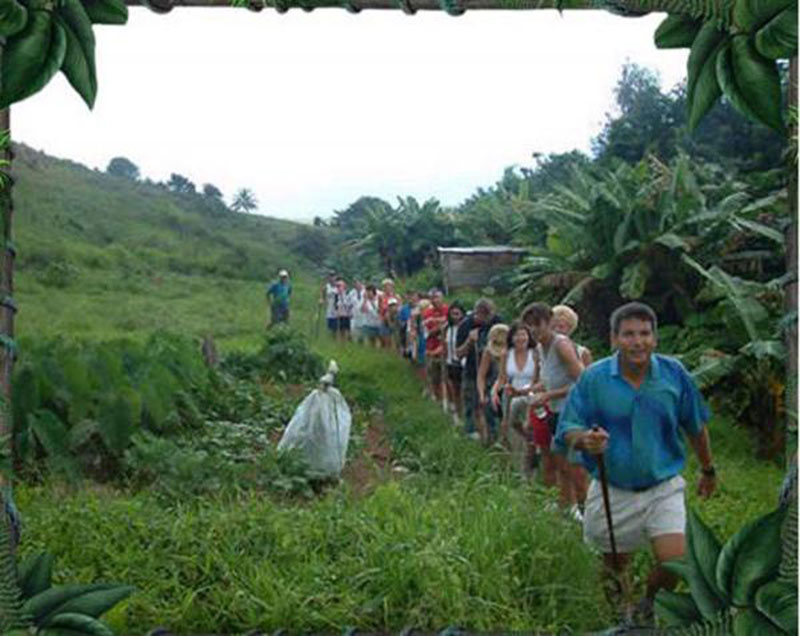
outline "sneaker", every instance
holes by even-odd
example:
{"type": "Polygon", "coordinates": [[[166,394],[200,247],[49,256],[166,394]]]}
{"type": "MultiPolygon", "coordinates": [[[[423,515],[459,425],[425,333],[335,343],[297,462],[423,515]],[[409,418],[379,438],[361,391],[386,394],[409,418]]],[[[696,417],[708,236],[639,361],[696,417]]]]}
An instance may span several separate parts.
{"type": "Polygon", "coordinates": [[[480,436],[478,432],[471,432],[473,433],[468,433],[467,436],[468,438],[476,441],[480,441],[480,436]]]}

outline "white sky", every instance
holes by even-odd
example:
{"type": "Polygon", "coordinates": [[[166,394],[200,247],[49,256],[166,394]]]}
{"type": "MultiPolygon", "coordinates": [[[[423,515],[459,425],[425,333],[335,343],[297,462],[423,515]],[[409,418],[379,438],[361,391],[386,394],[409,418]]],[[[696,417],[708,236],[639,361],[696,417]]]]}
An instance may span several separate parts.
{"type": "Polygon", "coordinates": [[[291,11],[286,14],[228,9],[179,9],[161,16],[134,8],[125,27],[97,27],[98,99],[90,112],[60,74],[42,92],[12,108],[12,136],[50,154],[104,169],[112,157],[122,155],[137,163],[144,177],[166,181],[172,171],[183,174],[199,185],[209,181],[221,189],[229,202],[236,188],[249,187],[255,191],[262,214],[304,220],[332,214],[365,193],[396,202],[396,196],[437,197],[444,205],[456,205],[481,186],[493,185],[507,165],[532,165],[531,152],[587,151],[613,104],[612,90],[627,59],[658,71],[664,87],[671,87],[685,76],[686,51],[658,51],[651,41],[662,14],[628,20],[597,11],[474,11],[455,19],[440,12],[421,12],[411,18],[398,11],[367,11],[352,16],[343,10],[291,11]]]}

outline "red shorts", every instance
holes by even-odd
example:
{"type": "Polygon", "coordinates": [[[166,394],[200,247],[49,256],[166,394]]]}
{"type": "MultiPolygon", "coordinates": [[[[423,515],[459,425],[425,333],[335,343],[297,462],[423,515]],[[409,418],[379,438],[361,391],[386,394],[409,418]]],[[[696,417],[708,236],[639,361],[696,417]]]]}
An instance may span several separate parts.
{"type": "Polygon", "coordinates": [[[534,409],[530,409],[529,418],[529,425],[533,444],[538,448],[549,449],[551,444],[552,436],[552,426],[551,421],[555,418],[554,414],[548,411],[548,415],[544,418],[540,418],[535,415],[534,409]]]}

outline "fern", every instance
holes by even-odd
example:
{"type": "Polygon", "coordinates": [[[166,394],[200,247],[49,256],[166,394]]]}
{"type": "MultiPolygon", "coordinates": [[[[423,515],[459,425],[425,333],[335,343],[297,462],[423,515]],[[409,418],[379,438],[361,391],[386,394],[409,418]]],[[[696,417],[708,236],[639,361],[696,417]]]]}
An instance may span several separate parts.
{"type": "Polygon", "coordinates": [[[782,553],[779,569],[779,579],[796,585],[798,579],[797,560],[798,541],[797,522],[798,495],[797,490],[797,468],[795,463],[790,473],[789,479],[790,483],[787,494],[788,504],[788,512],[783,524],[781,533],[782,553]]]}
{"type": "Polygon", "coordinates": [[[9,515],[6,510],[6,493],[2,493],[0,499],[0,631],[4,632],[15,629],[25,628],[29,623],[22,609],[22,601],[21,592],[17,580],[17,573],[15,557],[15,545],[14,532],[9,515]]]}
{"type": "Polygon", "coordinates": [[[711,20],[715,22],[718,28],[722,30],[728,30],[732,22],[732,15],[734,0],[595,0],[595,6],[623,16],[639,16],[654,12],[665,12],[671,14],[681,14],[705,21],[711,20]]]}

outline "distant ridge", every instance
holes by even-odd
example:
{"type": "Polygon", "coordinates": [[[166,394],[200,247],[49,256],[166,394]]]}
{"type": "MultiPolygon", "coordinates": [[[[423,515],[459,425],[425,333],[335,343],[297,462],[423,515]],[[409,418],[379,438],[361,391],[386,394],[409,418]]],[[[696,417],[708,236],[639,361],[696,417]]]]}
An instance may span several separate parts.
{"type": "Polygon", "coordinates": [[[14,231],[20,271],[32,273],[54,267],[125,270],[137,273],[160,273],[197,274],[242,279],[265,280],[271,278],[278,268],[303,269],[311,266],[295,247],[298,235],[308,225],[269,217],[231,212],[221,199],[201,194],[178,194],[157,183],[113,176],[68,159],[56,158],[19,143],[14,145],[15,206],[14,231]]]}

